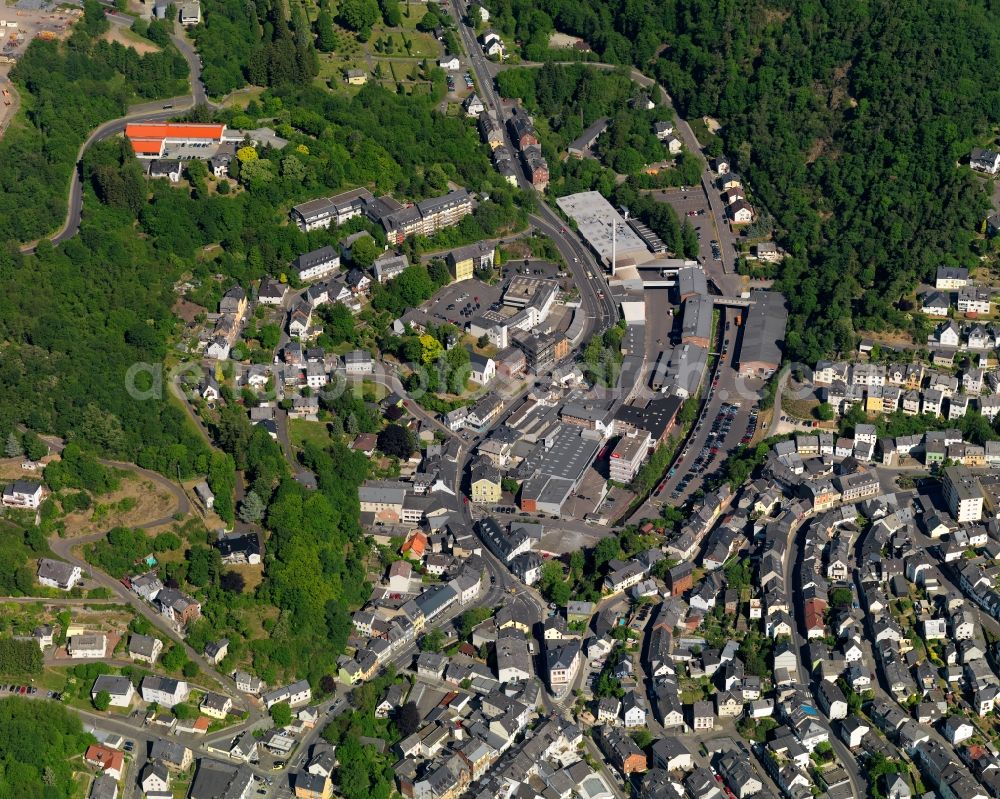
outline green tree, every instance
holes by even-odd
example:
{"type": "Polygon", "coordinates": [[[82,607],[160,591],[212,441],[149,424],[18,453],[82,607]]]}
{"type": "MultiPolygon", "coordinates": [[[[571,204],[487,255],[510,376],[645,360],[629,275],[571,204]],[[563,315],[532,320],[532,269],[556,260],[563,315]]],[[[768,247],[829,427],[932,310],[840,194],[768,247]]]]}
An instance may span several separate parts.
{"type": "Polygon", "coordinates": [[[176,718],[180,720],[188,720],[196,718],[200,715],[198,709],[189,703],[183,702],[174,705],[171,711],[176,718]]]}
{"type": "Polygon", "coordinates": [[[420,650],[428,652],[440,652],[443,647],[445,639],[444,634],[440,628],[435,627],[423,635],[419,642],[420,650]]]}
{"type": "Polygon", "coordinates": [[[699,402],[696,397],[692,397],[684,401],[678,414],[678,421],[683,425],[690,426],[697,420],[699,412],[699,402]]]}
{"type": "Polygon", "coordinates": [[[8,458],[18,458],[24,454],[24,450],[22,445],[15,432],[12,430],[8,436],[5,448],[5,453],[8,458]]]}
{"type": "Polygon", "coordinates": [[[349,309],[341,303],[333,303],[321,307],[321,314],[324,324],[324,332],[335,345],[345,342],[355,342],[355,318],[349,309]]]}
{"type": "Polygon", "coordinates": [[[280,702],[271,706],[269,712],[273,722],[276,727],[285,727],[292,723],[292,711],[288,702],[280,702]]]}
{"type": "Polygon", "coordinates": [[[400,27],[402,18],[398,0],[379,0],[379,4],[385,25],[389,27],[400,27]]]}
{"type": "Polygon", "coordinates": [[[317,37],[317,48],[322,52],[331,53],[337,48],[336,36],[333,27],[333,21],[329,12],[326,8],[322,8],[318,14],[315,23],[315,29],[317,37]]]}
{"type": "Polygon", "coordinates": [[[441,24],[441,20],[436,11],[432,8],[428,7],[424,15],[416,26],[417,30],[424,32],[432,32],[441,24]]]}
{"type": "Polygon", "coordinates": [[[621,557],[622,553],[620,542],[616,536],[609,536],[601,539],[595,547],[593,556],[595,565],[598,569],[607,563],[611,560],[621,557]]]}
{"type": "Polygon", "coordinates": [[[460,637],[464,640],[470,637],[474,628],[484,621],[492,616],[492,611],[488,608],[475,608],[465,611],[460,615],[457,621],[458,630],[460,637]]]}
{"type": "Polygon", "coordinates": [[[562,606],[567,604],[571,596],[571,586],[564,580],[564,570],[562,564],[556,560],[551,560],[543,564],[539,583],[542,594],[550,601],[562,606]]]}
{"type": "Polygon", "coordinates": [[[413,442],[409,431],[404,427],[395,423],[388,425],[378,433],[377,442],[378,449],[385,454],[404,460],[409,458],[413,451],[413,442]]]}
{"type": "Polygon", "coordinates": [[[182,542],[177,534],[170,531],[156,534],[152,542],[152,547],[155,552],[166,552],[180,548],[182,542]]]}
{"type": "Polygon", "coordinates": [[[106,18],[103,6],[96,0],[84,0],[84,8],[83,27],[90,36],[95,37],[99,36],[107,32],[110,27],[110,23],[106,18]]]}
{"type": "Polygon", "coordinates": [[[60,703],[27,701],[18,697],[6,697],[0,701],[0,760],[3,764],[0,777],[6,796],[33,799],[71,796],[75,786],[73,758],[79,755],[95,739],[83,731],[80,718],[60,703]]]}
{"type": "Polygon", "coordinates": [[[22,438],[22,444],[26,455],[29,460],[35,461],[39,461],[47,455],[49,451],[48,445],[40,439],[38,435],[31,431],[27,431],[22,438]]]}
{"type": "Polygon", "coordinates": [[[849,588],[841,587],[837,587],[830,591],[830,601],[833,606],[838,608],[849,607],[853,604],[853,593],[849,588]]]}
{"type": "Polygon", "coordinates": [[[93,701],[94,707],[98,710],[103,712],[109,708],[111,701],[110,693],[106,690],[101,690],[94,696],[93,701]]]}
{"type": "Polygon", "coordinates": [[[632,739],[640,749],[646,749],[653,743],[653,736],[648,730],[644,729],[633,731],[631,734],[632,739]]]}
{"type": "Polygon", "coordinates": [[[252,524],[259,523],[263,518],[266,508],[264,502],[256,492],[251,490],[245,495],[240,508],[240,516],[243,521],[252,524]]]}
{"type": "Polygon", "coordinates": [[[187,661],[187,656],[183,648],[178,645],[173,645],[169,650],[165,651],[161,657],[161,665],[168,671],[179,671],[187,661]]]}
{"type": "Polygon", "coordinates": [[[363,268],[370,268],[378,254],[378,250],[374,240],[369,236],[363,236],[353,243],[351,247],[351,261],[356,265],[363,268]]]}
{"type": "Polygon", "coordinates": [[[421,717],[415,702],[410,701],[405,703],[400,709],[395,722],[397,728],[400,734],[405,737],[419,729],[421,722],[421,717]]]}
{"type": "Polygon", "coordinates": [[[372,27],[380,15],[379,9],[376,0],[342,0],[339,4],[338,19],[343,26],[367,39],[371,32],[372,27]]]}

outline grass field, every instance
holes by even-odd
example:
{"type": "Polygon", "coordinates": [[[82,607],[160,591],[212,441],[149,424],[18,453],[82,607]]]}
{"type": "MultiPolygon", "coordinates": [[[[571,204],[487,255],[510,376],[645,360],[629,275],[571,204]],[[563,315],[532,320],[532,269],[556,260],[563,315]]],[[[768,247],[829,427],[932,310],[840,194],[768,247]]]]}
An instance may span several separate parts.
{"type": "Polygon", "coordinates": [[[717,137],[709,129],[703,118],[693,118],[688,121],[693,133],[702,147],[707,147],[710,142],[717,137]]]}
{"type": "Polygon", "coordinates": [[[176,509],[176,502],[173,496],[150,481],[130,475],[123,479],[119,490],[109,494],[93,498],[93,506],[90,510],[68,514],[65,518],[67,536],[71,537],[99,532],[117,526],[139,526],[158,519],[169,517],[176,509]]]}
{"type": "Polygon", "coordinates": [[[442,52],[442,45],[431,35],[416,30],[416,25],[425,13],[425,6],[414,4],[409,18],[404,7],[401,27],[389,28],[381,24],[374,26],[369,41],[360,42],[352,32],[335,24],[338,47],[334,53],[319,53],[320,67],[317,81],[335,91],[350,94],[360,91],[359,87],[347,85],[344,78],[348,69],[360,69],[367,73],[370,81],[377,80],[386,88],[395,89],[398,82],[404,84],[408,93],[426,90],[422,83],[412,87],[409,81],[421,81],[421,63],[426,59],[430,65],[436,63],[442,52]],[[381,76],[377,78],[372,74],[377,63],[380,67],[381,76]]]}
{"type": "Polygon", "coordinates": [[[302,449],[308,441],[321,447],[327,447],[332,441],[325,422],[317,422],[298,419],[289,420],[289,438],[294,448],[302,449]]]}
{"type": "Polygon", "coordinates": [[[389,29],[382,26],[375,26],[371,40],[367,45],[374,56],[380,53],[401,57],[408,57],[416,59],[437,59],[441,51],[441,45],[432,35],[412,30],[389,29]]]}
{"type": "Polygon", "coordinates": [[[237,90],[226,96],[223,101],[223,105],[230,108],[245,108],[250,101],[259,98],[265,91],[264,87],[254,87],[252,86],[237,90]]]}

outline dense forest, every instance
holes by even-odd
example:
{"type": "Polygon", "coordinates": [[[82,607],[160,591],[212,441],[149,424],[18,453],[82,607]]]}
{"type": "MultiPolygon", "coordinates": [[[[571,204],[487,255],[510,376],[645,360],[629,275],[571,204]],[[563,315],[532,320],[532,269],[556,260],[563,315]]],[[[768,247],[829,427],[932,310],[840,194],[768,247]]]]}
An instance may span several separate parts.
{"type": "MultiPolygon", "coordinates": [[[[181,409],[162,400],[135,400],[125,391],[127,370],[135,363],[162,364],[174,322],[172,285],[175,268],[145,240],[134,236],[128,215],[97,203],[89,205],[80,234],[58,249],[43,240],[34,255],[24,255],[11,243],[0,252],[0,279],[5,287],[0,303],[0,382],[6,387],[0,402],[0,429],[8,431],[16,424],[73,438],[110,456],[128,459],[174,474],[191,475],[205,470],[207,449],[186,422],[181,409]]],[[[171,47],[139,57],[135,50],[97,38],[108,26],[100,8],[88,2],[85,17],[67,42],[34,40],[11,74],[29,100],[23,120],[10,126],[0,145],[0,238],[10,242],[30,239],[56,228],[65,215],[69,179],[82,140],[101,122],[121,115],[131,100],[182,93],[186,88],[187,62],[171,47]]],[[[131,207],[142,202],[144,188],[132,181],[131,207]]]]}
{"type": "Polygon", "coordinates": [[[0,700],[0,799],[61,799],[74,795],[73,762],[94,739],[83,731],[80,718],[59,704],[12,697],[0,700]]]}
{"type": "Polygon", "coordinates": [[[34,570],[28,564],[29,560],[49,554],[49,548],[44,536],[36,526],[22,526],[12,521],[6,520],[0,526],[0,593],[6,596],[27,596],[37,593],[34,570]]]}
{"type": "MultiPolygon", "coordinates": [[[[191,191],[143,179],[127,143],[110,140],[89,149],[84,160],[85,212],[80,233],[56,249],[44,241],[31,256],[7,246],[0,254],[0,277],[8,288],[0,302],[0,378],[7,389],[0,400],[0,432],[17,424],[79,440],[86,447],[176,476],[209,472],[209,451],[162,385],[157,397],[135,400],[125,388],[131,366],[163,363],[175,325],[173,283],[186,271],[198,282],[217,287],[214,275],[245,285],[267,273],[282,274],[296,254],[336,241],[337,231],[318,231],[307,236],[286,222],[290,204],[360,184],[415,200],[445,192],[450,180],[491,194],[473,216],[435,241],[419,240],[410,244],[411,258],[422,248],[453,246],[522,225],[533,198],[506,185],[490,167],[472,124],[434,113],[432,98],[404,98],[372,85],[353,98],[336,98],[319,89],[287,84],[241,111],[228,111],[226,120],[236,128],[272,124],[293,143],[281,151],[261,148],[253,163],[235,169],[244,190],[228,194],[210,191],[203,173],[191,169],[191,191]],[[219,244],[211,258],[200,257],[202,247],[219,244]]],[[[81,26],[67,44],[34,41],[13,75],[26,93],[39,98],[31,103],[33,125],[11,128],[0,143],[0,181],[7,188],[0,203],[17,204],[17,212],[0,213],[8,240],[28,238],[54,228],[64,213],[68,175],[78,147],[89,128],[120,114],[131,92],[124,78],[87,82],[113,68],[93,63],[107,43],[97,41],[81,26]],[[67,98],[82,104],[66,114],[67,98]]],[[[192,120],[209,118],[200,109],[189,115],[192,120]]],[[[140,372],[138,388],[148,386],[140,372]]]]}
{"type": "MultiPolygon", "coordinates": [[[[0,239],[30,240],[54,230],[65,216],[67,188],[80,145],[91,130],[106,120],[121,116],[130,102],[182,94],[187,90],[187,62],[170,44],[162,51],[139,56],[135,49],[96,38],[108,23],[102,17],[90,26],[87,19],[78,26],[67,43],[34,39],[11,73],[11,79],[32,96],[22,125],[15,121],[4,134],[0,151],[0,239]]],[[[88,16],[102,13],[96,3],[88,5],[88,16]]]]}
{"type": "Polygon", "coordinates": [[[604,61],[635,65],[664,83],[683,117],[714,116],[722,123],[726,147],[761,202],[777,219],[780,243],[793,255],[781,268],[779,285],[790,297],[793,313],[787,341],[790,356],[810,361],[852,344],[857,330],[908,325],[903,311],[913,287],[942,263],[967,265],[976,261],[973,234],[983,216],[987,201],[972,175],[955,165],[973,144],[987,141],[1000,117],[1000,92],[993,78],[1000,49],[1000,23],[985,0],[896,0],[808,2],[801,0],[736,0],[722,4],[708,0],[671,0],[603,2],[592,0],[495,0],[489,4],[494,23],[502,30],[516,30],[523,41],[543,42],[554,29],[583,37],[604,61]]]}
{"type": "Polygon", "coordinates": [[[203,79],[207,91],[214,96],[224,95],[249,83],[261,86],[274,86],[286,83],[301,83],[314,77],[319,71],[313,32],[301,1],[287,4],[292,16],[290,22],[285,16],[285,4],[278,2],[247,3],[242,0],[207,0],[204,4],[204,22],[192,31],[204,64],[203,79]]]}

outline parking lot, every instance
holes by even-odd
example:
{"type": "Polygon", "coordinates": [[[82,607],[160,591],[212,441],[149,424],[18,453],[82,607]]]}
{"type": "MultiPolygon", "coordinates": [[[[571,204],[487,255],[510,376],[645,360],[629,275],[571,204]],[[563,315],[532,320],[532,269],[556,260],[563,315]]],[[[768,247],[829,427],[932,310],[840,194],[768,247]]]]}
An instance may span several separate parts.
{"type": "Polygon", "coordinates": [[[618,487],[607,490],[607,457],[606,455],[588,469],[578,489],[565,504],[563,514],[567,519],[590,520],[602,519],[610,522],[622,514],[635,496],[629,491],[618,487]]]}
{"type": "Polygon", "coordinates": [[[458,72],[450,72],[446,73],[446,79],[449,91],[452,95],[456,93],[456,86],[460,84],[464,85],[466,91],[469,92],[474,88],[474,82],[468,70],[464,70],[460,76],[458,72]]]}
{"type": "MultiPolygon", "coordinates": [[[[740,406],[734,403],[723,403],[711,423],[708,434],[697,453],[685,450],[682,461],[693,453],[695,457],[685,473],[680,464],[671,468],[667,478],[673,477],[675,473],[683,472],[679,481],[670,494],[670,499],[674,500],[685,494],[692,481],[701,477],[714,463],[731,431],[740,406]]],[[[703,418],[696,425],[696,433],[709,422],[703,418]]]]}
{"type": "Polygon", "coordinates": [[[492,286],[474,278],[447,285],[439,290],[424,308],[439,324],[446,321],[464,328],[470,319],[481,313],[492,304],[499,302],[501,291],[499,286],[492,286]]]}
{"type": "Polygon", "coordinates": [[[725,245],[718,243],[731,240],[727,220],[715,220],[701,185],[684,189],[677,188],[651,192],[652,196],[659,201],[669,203],[674,209],[682,222],[686,220],[694,226],[700,237],[700,244],[698,260],[705,268],[710,277],[723,272],[721,257],[721,250],[716,252],[712,245],[713,240],[719,248],[725,245]],[[720,224],[724,230],[720,232],[720,224]]]}
{"type": "MultiPolygon", "coordinates": [[[[556,279],[567,276],[560,266],[540,259],[527,258],[523,259],[512,260],[501,267],[504,282],[517,274],[556,279]]],[[[567,280],[561,281],[568,286],[571,281],[567,280]]]]}
{"type": "MultiPolygon", "coordinates": [[[[472,319],[490,309],[497,310],[501,308],[501,298],[511,279],[518,275],[559,280],[562,290],[569,290],[572,285],[568,278],[560,278],[560,267],[546,261],[527,259],[509,263],[502,266],[502,281],[492,286],[476,278],[453,283],[441,289],[421,308],[439,323],[449,322],[463,328],[472,319]]],[[[558,313],[561,309],[553,306],[552,313],[558,313]]]]}
{"type": "Polygon", "coordinates": [[[715,472],[741,443],[747,443],[756,429],[758,412],[755,406],[762,383],[740,378],[734,367],[734,359],[738,344],[738,330],[734,324],[737,312],[729,307],[722,318],[722,350],[718,367],[708,385],[704,387],[707,403],[679,458],[668,473],[667,477],[647,504],[656,509],[666,504],[682,504],[703,482],[704,477],[715,472]]]}

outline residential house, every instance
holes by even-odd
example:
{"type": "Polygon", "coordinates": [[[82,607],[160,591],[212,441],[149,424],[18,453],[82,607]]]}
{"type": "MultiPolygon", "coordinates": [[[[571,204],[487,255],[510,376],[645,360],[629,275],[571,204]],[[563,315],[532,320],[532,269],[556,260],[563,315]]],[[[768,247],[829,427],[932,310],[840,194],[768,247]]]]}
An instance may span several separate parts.
{"type": "Polygon", "coordinates": [[[225,695],[213,692],[207,692],[204,696],[199,707],[202,713],[213,718],[224,720],[228,715],[232,707],[232,699],[225,695]]]}
{"type": "Polygon", "coordinates": [[[2,506],[34,510],[40,506],[44,493],[42,484],[23,480],[15,480],[4,488],[2,499],[2,506]]]}
{"type": "Polygon", "coordinates": [[[124,753],[120,750],[96,744],[91,744],[84,753],[84,762],[88,765],[98,769],[105,775],[115,780],[120,780],[124,772],[124,753]]]}
{"type": "Polygon", "coordinates": [[[190,694],[190,688],[187,682],[156,675],[148,675],[142,679],[141,688],[141,694],[144,701],[148,703],[154,703],[165,708],[172,708],[177,704],[187,701],[190,694]]]}
{"type": "Polygon", "coordinates": [[[114,675],[99,675],[92,686],[91,695],[92,700],[96,700],[98,695],[105,691],[110,697],[110,706],[115,707],[127,708],[131,706],[136,694],[133,684],[127,677],[114,675]]]}
{"type": "Polygon", "coordinates": [[[42,557],[38,562],[37,579],[41,585],[66,591],[70,590],[82,580],[82,571],[79,566],[42,557]]]}
{"type": "Polygon", "coordinates": [[[69,636],[67,640],[67,652],[72,659],[97,659],[107,657],[107,636],[102,633],[85,633],[69,636]]]}
{"type": "Polygon", "coordinates": [[[155,637],[137,634],[134,633],[130,635],[127,649],[129,657],[134,661],[154,665],[164,645],[161,640],[155,637]]]}

